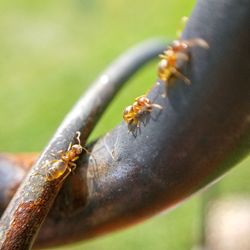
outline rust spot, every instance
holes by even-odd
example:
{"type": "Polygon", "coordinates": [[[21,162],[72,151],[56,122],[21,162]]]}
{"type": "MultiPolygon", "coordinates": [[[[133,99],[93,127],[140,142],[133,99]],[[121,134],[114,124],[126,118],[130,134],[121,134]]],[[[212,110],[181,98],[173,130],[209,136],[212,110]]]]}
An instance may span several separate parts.
{"type": "Polygon", "coordinates": [[[36,231],[40,224],[41,219],[45,211],[41,207],[41,199],[36,201],[31,201],[20,204],[19,206],[14,214],[13,219],[10,226],[11,230],[7,231],[1,250],[18,249],[28,249],[31,243],[36,231]]]}
{"type": "Polygon", "coordinates": [[[27,153],[9,154],[4,154],[4,156],[5,156],[11,160],[15,165],[19,166],[24,169],[27,170],[31,168],[31,167],[34,163],[38,156],[38,153],[34,153],[36,152],[32,153],[27,153]]]}

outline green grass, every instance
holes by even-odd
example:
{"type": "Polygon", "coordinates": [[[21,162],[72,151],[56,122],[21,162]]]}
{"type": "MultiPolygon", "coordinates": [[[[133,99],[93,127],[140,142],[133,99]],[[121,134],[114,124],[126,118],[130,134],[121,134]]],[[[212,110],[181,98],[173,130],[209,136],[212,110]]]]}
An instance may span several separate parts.
{"type": "MultiPolygon", "coordinates": [[[[20,1],[16,0],[10,2],[0,1],[0,84],[1,88],[0,95],[1,128],[0,133],[0,150],[15,151],[38,151],[42,149],[53,133],[64,116],[70,109],[76,100],[96,76],[123,51],[139,42],[152,37],[174,37],[181,16],[190,14],[194,1],[188,1],[184,4],[180,1],[162,1],[157,4],[146,3],[142,1],[92,1],[83,0],[63,1],[20,1]]],[[[145,71],[131,81],[117,99],[100,126],[96,130],[92,136],[96,137],[120,121],[124,105],[131,102],[135,95],[130,93],[140,94],[146,90],[155,79],[154,64],[151,68],[150,74],[145,71]]]]}
{"type": "MultiPolygon", "coordinates": [[[[102,70],[123,51],[139,42],[152,37],[174,37],[179,21],[182,16],[190,14],[195,1],[168,0],[155,2],[139,0],[118,1],[114,0],[99,1],[95,0],[49,1],[15,0],[11,1],[0,1],[0,97],[0,151],[20,152],[41,151],[75,101],[102,70]]],[[[169,249],[174,250],[191,249],[197,238],[199,232],[200,196],[197,195],[169,213],[160,215],[144,223],[122,231],[80,244],[72,245],[66,248],[74,250],[81,249],[90,250],[121,249],[142,249],[146,250],[155,249],[169,249]]],[[[140,71],[124,88],[110,106],[92,135],[91,139],[99,136],[120,122],[122,110],[135,97],[146,91],[154,83],[156,62],[153,62],[140,71]]],[[[249,160],[245,160],[242,164],[228,174],[219,185],[221,194],[250,192],[249,183],[249,160]]]]}

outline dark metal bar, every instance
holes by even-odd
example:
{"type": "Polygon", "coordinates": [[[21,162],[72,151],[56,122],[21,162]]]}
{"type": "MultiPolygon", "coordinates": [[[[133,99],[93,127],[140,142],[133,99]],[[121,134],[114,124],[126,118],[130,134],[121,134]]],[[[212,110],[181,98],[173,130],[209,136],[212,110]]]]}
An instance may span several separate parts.
{"type": "Polygon", "coordinates": [[[199,0],[183,34],[184,39],[199,37],[205,39],[210,46],[209,50],[196,47],[191,49],[191,58],[183,72],[193,83],[189,86],[178,80],[168,89],[168,97],[163,99],[164,85],[158,86],[151,91],[149,98],[163,107],[162,112],[153,111],[149,122],[142,126],[136,137],[127,133],[127,125],[123,123],[95,143],[90,157],[83,157],[79,163],[75,173],[69,176],[37,238],[36,246],[43,247],[68,243],[97,236],[132,224],[145,219],[167,208],[174,206],[205,186],[217,179],[249,153],[250,149],[250,79],[249,75],[250,67],[249,53],[250,49],[250,36],[249,31],[250,1],[222,0],[199,0]]]}
{"type": "Polygon", "coordinates": [[[249,27],[250,7],[250,1],[222,0],[199,0],[183,34],[184,39],[199,37],[205,39],[211,47],[207,50],[197,47],[191,48],[191,58],[183,73],[193,82],[189,87],[179,80],[168,89],[168,98],[163,98],[164,89],[162,85],[154,88],[148,97],[163,107],[161,114],[156,109],[152,112],[150,120],[135,137],[127,132],[127,125],[122,123],[94,145],[92,152],[96,160],[90,159],[86,165],[82,164],[71,178],[76,183],[86,183],[81,186],[82,191],[76,195],[78,199],[72,198],[74,191],[58,200],[58,204],[63,201],[69,201],[66,207],[51,211],[51,216],[46,222],[37,240],[38,245],[45,246],[72,242],[99,235],[143,220],[184,200],[198,190],[217,179],[250,152],[250,121],[249,117],[250,109],[250,65],[249,61],[250,39],[249,27]]]}
{"type": "Polygon", "coordinates": [[[63,182],[61,178],[49,182],[46,178],[47,169],[45,162],[55,159],[53,155],[61,150],[66,151],[70,142],[74,142],[76,131],[81,131],[81,143],[84,145],[88,136],[108,104],[126,80],[144,64],[161,52],[165,46],[158,40],[151,40],[130,50],[113,63],[94,83],[87,93],[83,95],[75,106],[65,119],[46,148],[21,185],[3,215],[0,222],[0,249],[30,249],[41,225],[52,205],[56,196],[60,189],[63,182]]]}

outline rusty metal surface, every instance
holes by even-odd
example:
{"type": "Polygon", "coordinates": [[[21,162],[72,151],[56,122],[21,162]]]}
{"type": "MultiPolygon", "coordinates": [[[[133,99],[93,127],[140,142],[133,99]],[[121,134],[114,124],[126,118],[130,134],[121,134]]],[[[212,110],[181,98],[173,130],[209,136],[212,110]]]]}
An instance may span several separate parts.
{"type": "Polygon", "coordinates": [[[184,39],[199,37],[205,39],[210,47],[208,51],[198,48],[191,48],[191,59],[183,72],[193,83],[189,86],[179,81],[168,88],[168,98],[163,98],[164,86],[159,86],[153,89],[149,96],[156,103],[160,104],[164,109],[160,112],[154,110],[147,124],[142,126],[136,137],[127,133],[127,126],[124,122],[94,144],[91,157],[82,157],[74,174],[70,175],[66,181],[38,236],[35,246],[42,247],[64,244],[100,235],[135,223],[151,216],[182,201],[219,177],[250,152],[250,61],[249,57],[250,45],[249,23],[250,9],[250,1],[222,0],[211,0],[205,1],[199,0],[183,34],[184,39]]]}
{"type": "MultiPolygon", "coordinates": [[[[250,50],[250,35],[247,31],[249,26],[250,3],[246,1],[239,2],[234,0],[220,1],[210,0],[208,1],[198,1],[196,8],[191,16],[184,33],[184,39],[199,37],[205,39],[208,43],[211,49],[191,48],[191,57],[184,74],[193,82],[189,87],[179,80],[168,89],[168,98],[162,98],[163,86],[156,88],[150,93],[150,98],[156,103],[162,105],[163,111],[159,114],[153,110],[150,122],[142,127],[136,138],[127,132],[126,124],[122,123],[94,145],[93,152],[95,159],[77,169],[76,174],[70,178],[85,178],[88,184],[82,188],[88,193],[87,201],[76,203],[60,216],[56,210],[51,211],[51,217],[46,222],[37,240],[37,244],[44,246],[69,242],[95,236],[129,225],[153,215],[182,201],[198,190],[219,177],[250,152],[250,145],[249,141],[250,125],[250,100],[249,57],[246,51],[250,50]]],[[[73,191],[68,199],[73,196],[73,191]]]]}
{"type": "Polygon", "coordinates": [[[163,42],[156,40],[151,40],[132,49],[119,58],[101,75],[97,79],[86,94],[82,96],[70,113],[68,114],[43,152],[24,180],[2,216],[0,222],[0,249],[30,249],[37,233],[63,183],[63,179],[59,178],[52,181],[46,180],[46,161],[55,159],[53,155],[62,150],[66,151],[70,143],[73,142],[77,131],[81,131],[81,143],[84,145],[88,136],[108,104],[112,99],[124,82],[144,64],[156,56],[163,50],[164,46],[163,42]]]}

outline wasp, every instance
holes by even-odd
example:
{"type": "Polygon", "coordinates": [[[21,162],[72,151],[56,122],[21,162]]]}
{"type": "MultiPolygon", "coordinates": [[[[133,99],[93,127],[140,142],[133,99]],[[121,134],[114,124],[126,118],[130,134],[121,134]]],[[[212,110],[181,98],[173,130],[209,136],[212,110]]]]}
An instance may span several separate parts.
{"type": "Polygon", "coordinates": [[[162,108],[163,107],[159,105],[151,102],[145,95],[143,95],[136,98],[135,97],[135,101],[133,104],[126,107],[123,113],[123,118],[128,125],[131,126],[131,125],[136,127],[139,128],[140,126],[141,121],[142,121],[144,116],[149,113],[152,112],[153,108],[157,108],[161,110],[162,108]]]}
{"type": "Polygon", "coordinates": [[[188,49],[194,46],[198,46],[204,48],[208,48],[208,45],[206,41],[202,39],[198,38],[193,38],[195,39],[185,40],[175,40],[168,48],[168,49],[163,52],[164,53],[160,55],[160,62],[158,66],[158,75],[159,79],[163,81],[166,85],[166,87],[168,87],[170,80],[174,77],[176,77],[182,80],[187,84],[191,84],[190,80],[181,73],[177,64],[179,63],[188,61],[189,59],[188,49]]]}
{"type": "Polygon", "coordinates": [[[45,164],[49,166],[47,168],[46,179],[49,181],[55,180],[64,175],[67,170],[69,172],[68,173],[65,177],[76,167],[76,163],[75,162],[79,157],[83,150],[84,150],[88,153],[90,152],[82,146],[81,147],[80,136],[81,135],[79,131],[77,131],[76,134],[76,139],[78,143],[73,145],[70,143],[68,148],[66,152],[61,152],[61,154],[60,159],[56,160],[49,161],[45,164]]]}

